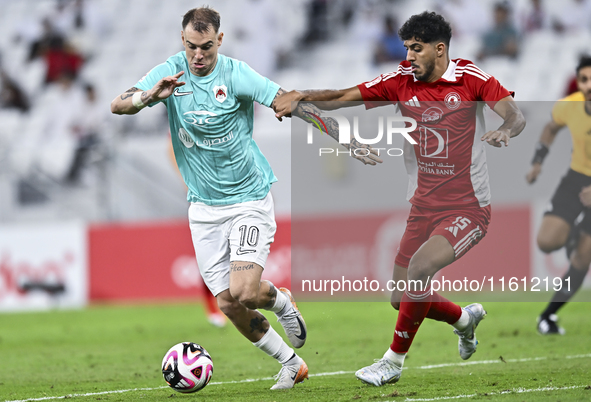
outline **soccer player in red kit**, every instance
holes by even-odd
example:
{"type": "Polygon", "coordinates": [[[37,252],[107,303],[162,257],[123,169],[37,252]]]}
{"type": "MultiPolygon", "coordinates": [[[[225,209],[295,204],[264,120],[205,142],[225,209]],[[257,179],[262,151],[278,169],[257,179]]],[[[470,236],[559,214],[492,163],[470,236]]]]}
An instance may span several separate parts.
{"type": "Polygon", "coordinates": [[[462,359],[469,359],[476,349],[475,329],[486,313],[482,306],[476,303],[463,308],[432,291],[429,282],[438,271],[462,256],[486,234],[491,215],[489,186],[484,141],[495,147],[507,146],[510,138],[519,134],[525,126],[525,121],[512,96],[495,78],[481,70],[470,61],[462,59],[450,60],[448,52],[452,29],[443,17],[432,11],[413,16],[400,28],[399,34],[407,50],[407,57],[394,72],[381,75],[373,80],[348,89],[292,91],[277,99],[275,111],[278,118],[290,115],[297,101],[330,101],[357,102],[364,101],[367,108],[380,101],[397,104],[402,114],[416,120],[419,128],[409,134],[418,143],[405,149],[404,158],[411,182],[409,197],[412,206],[395,264],[393,278],[397,282],[407,280],[421,285],[392,293],[391,304],[399,311],[392,343],[381,360],[356,372],[357,379],[378,386],[399,381],[406,354],[420,325],[425,317],[450,323],[459,337],[459,352],[462,359]],[[498,129],[484,133],[483,109],[485,103],[505,121],[498,129]]]}

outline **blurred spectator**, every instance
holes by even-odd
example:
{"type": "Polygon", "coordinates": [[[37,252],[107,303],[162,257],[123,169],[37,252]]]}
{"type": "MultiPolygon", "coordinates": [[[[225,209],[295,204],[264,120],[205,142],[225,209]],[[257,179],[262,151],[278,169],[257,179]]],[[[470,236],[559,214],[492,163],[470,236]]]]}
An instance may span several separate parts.
{"type": "Polygon", "coordinates": [[[374,63],[379,64],[389,62],[399,62],[406,59],[406,50],[401,39],[399,37],[397,31],[397,26],[395,18],[391,16],[386,16],[384,19],[384,31],[378,40],[374,54],[374,63]]]}
{"type": "Polygon", "coordinates": [[[480,60],[490,56],[506,56],[514,59],[518,53],[518,37],[517,32],[511,20],[511,10],[508,2],[500,2],[495,4],[494,9],[494,25],[492,29],[484,34],[482,42],[482,47],[477,58],[480,60]]]}
{"type": "MultiPolygon", "coordinates": [[[[574,74],[569,77],[565,90],[564,95],[565,97],[579,91],[577,79],[577,74],[574,74]]],[[[586,59],[591,58],[591,55],[585,54],[580,54],[579,56],[579,60],[583,60],[586,59]]]]}
{"type": "Polygon", "coordinates": [[[91,83],[84,86],[84,99],[74,115],[70,125],[71,134],[77,139],[77,144],[73,161],[65,180],[73,185],[79,182],[81,173],[88,164],[92,151],[97,149],[100,142],[100,136],[102,129],[102,125],[105,119],[107,109],[97,101],[97,95],[94,87],[91,83]]]}
{"type": "Polygon", "coordinates": [[[91,55],[96,48],[96,41],[100,39],[106,32],[104,19],[100,9],[92,2],[81,0],[58,0],[54,11],[48,16],[58,32],[68,39],[69,43],[74,44],[76,48],[81,50],[82,54],[87,56],[91,55]]]}
{"type": "Polygon", "coordinates": [[[81,55],[77,53],[76,49],[72,45],[60,38],[55,38],[49,45],[49,49],[46,51],[44,56],[47,68],[46,72],[45,83],[51,83],[56,81],[64,74],[76,78],[83,63],[83,59],[81,55]]]}
{"type": "Polygon", "coordinates": [[[38,58],[43,56],[51,46],[53,42],[54,43],[58,41],[64,41],[64,36],[56,30],[49,18],[44,18],[41,22],[42,29],[40,34],[38,38],[32,40],[30,44],[28,60],[30,62],[38,58]]]}
{"type": "Polygon", "coordinates": [[[328,0],[311,0],[308,5],[307,19],[308,21],[306,34],[304,35],[303,42],[306,44],[311,44],[328,39],[328,0]]]}
{"type": "Polygon", "coordinates": [[[28,112],[30,105],[27,97],[23,90],[19,86],[16,81],[10,78],[6,72],[0,67],[0,108],[14,108],[19,110],[22,112],[28,112]]]}
{"type": "Polygon", "coordinates": [[[436,4],[436,9],[449,21],[452,26],[453,32],[453,36],[457,38],[475,36],[481,36],[491,25],[491,19],[483,5],[483,1],[465,0],[441,0],[436,4]]]}
{"type": "Polygon", "coordinates": [[[588,0],[566,0],[561,3],[560,11],[561,10],[560,14],[553,20],[553,27],[556,32],[576,32],[591,29],[591,2],[588,0]]]}
{"type": "Polygon", "coordinates": [[[76,83],[73,75],[68,72],[63,72],[54,86],[49,87],[43,96],[43,111],[44,119],[42,132],[36,133],[38,142],[44,146],[36,148],[33,163],[39,171],[55,180],[60,181],[66,178],[74,159],[75,152],[78,141],[72,130],[74,123],[79,115],[80,105],[84,104],[84,94],[76,83]]]}
{"type": "Polygon", "coordinates": [[[521,11],[519,19],[520,27],[522,32],[527,34],[546,29],[550,27],[549,16],[545,10],[541,0],[530,0],[530,1],[527,7],[521,11]]]}
{"type": "Polygon", "coordinates": [[[232,37],[236,39],[236,45],[233,52],[232,57],[245,61],[256,71],[263,76],[271,78],[275,72],[277,64],[278,50],[278,39],[279,34],[276,23],[277,19],[275,13],[276,4],[271,0],[246,0],[236,1],[236,7],[240,9],[242,18],[236,20],[234,29],[236,33],[232,37]]]}

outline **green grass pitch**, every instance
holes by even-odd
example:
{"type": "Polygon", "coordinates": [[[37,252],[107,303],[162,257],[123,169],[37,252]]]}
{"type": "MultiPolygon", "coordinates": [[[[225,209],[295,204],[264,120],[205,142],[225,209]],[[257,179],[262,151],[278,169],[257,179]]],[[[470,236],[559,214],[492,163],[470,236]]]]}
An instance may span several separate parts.
{"type": "MultiPolygon", "coordinates": [[[[309,328],[308,342],[298,353],[308,362],[311,378],[289,391],[269,391],[280,365],[255,348],[231,326],[220,329],[208,325],[200,305],[190,303],[134,306],[96,306],[80,311],[58,311],[39,313],[0,314],[0,401],[33,400],[120,401],[413,401],[439,400],[564,401],[591,400],[591,317],[589,303],[571,303],[560,312],[561,324],[568,330],[565,336],[541,337],[535,331],[535,318],[545,305],[541,303],[483,303],[489,314],[476,331],[480,342],[477,353],[465,364],[458,355],[457,338],[447,324],[425,320],[410,350],[400,383],[377,388],[365,385],[355,379],[353,372],[383,355],[391,340],[397,313],[387,303],[343,302],[339,303],[310,302],[299,304],[309,328]],[[180,394],[167,387],[160,372],[161,359],[169,347],[182,340],[201,343],[212,355],[215,367],[212,383],[196,394],[180,394]]],[[[276,330],[284,334],[271,313],[266,313],[276,330]]]]}

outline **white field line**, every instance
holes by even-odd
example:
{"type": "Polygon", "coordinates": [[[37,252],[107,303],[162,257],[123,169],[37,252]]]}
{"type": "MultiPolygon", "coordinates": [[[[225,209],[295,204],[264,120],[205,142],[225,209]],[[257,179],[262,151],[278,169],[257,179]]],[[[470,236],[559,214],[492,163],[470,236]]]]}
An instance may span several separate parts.
{"type": "MultiPolygon", "coordinates": [[[[550,391],[565,390],[581,388],[586,387],[586,385],[578,385],[580,386],[556,387],[542,387],[533,389],[515,388],[510,390],[506,390],[498,392],[490,392],[486,393],[486,396],[509,394],[515,393],[517,394],[522,393],[539,392],[550,391]]],[[[468,394],[464,395],[461,395],[445,397],[425,398],[408,398],[403,401],[407,402],[422,402],[435,401],[450,400],[470,398],[477,396],[484,396],[484,394],[468,394]]],[[[397,402],[396,400],[391,402],[397,402]]]]}
{"type": "MultiPolygon", "coordinates": [[[[162,386],[151,388],[137,388],[78,394],[70,394],[62,396],[56,396],[36,398],[31,398],[19,400],[6,400],[3,402],[27,402],[53,400],[77,397],[97,396],[100,395],[124,393],[138,391],[148,391],[169,388],[168,386],[162,386]]],[[[503,362],[500,360],[488,360],[454,363],[450,363],[412,367],[410,369],[432,369],[450,367],[465,366],[483,364],[497,364],[503,362]]],[[[518,388],[495,393],[490,391],[487,395],[493,395],[509,393],[521,393],[572,389],[584,387],[587,385],[579,385],[581,386],[561,387],[550,387],[531,389],[518,388]]],[[[407,398],[406,401],[411,402],[444,400],[470,398],[479,394],[471,394],[446,397],[440,397],[428,399],[413,399],[407,398]]],[[[248,379],[232,381],[216,382],[212,382],[208,385],[215,385],[245,383],[269,380],[275,379],[272,377],[264,377],[262,378],[248,379]]],[[[310,374],[309,377],[333,376],[334,375],[351,374],[355,371],[336,371],[322,373],[310,374]]],[[[508,363],[536,361],[542,360],[551,359],[551,357],[537,357],[533,358],[509,359],[504,360],[508,363]]],[[[591,358],[591,354],[581,354],[561,357],[565,359],[586,358],[591,358]]],[[[408,370],[408,367],[403,368],[408,370]]]]}

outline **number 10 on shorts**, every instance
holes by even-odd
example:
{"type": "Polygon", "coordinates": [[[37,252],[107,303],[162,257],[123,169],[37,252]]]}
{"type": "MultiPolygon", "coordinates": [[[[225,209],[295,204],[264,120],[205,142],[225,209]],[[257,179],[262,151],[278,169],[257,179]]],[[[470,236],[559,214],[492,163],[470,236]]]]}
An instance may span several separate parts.
{"type": "Polygon", "coordinates": [[[243,225],[239,227],[240,237],[239,247],[241,248],[247,245],[251,247],[255,247],[258,243],[259,237],[259,230],[256,226],[252,226],[248,227],[247,225],[243,225]]]}

